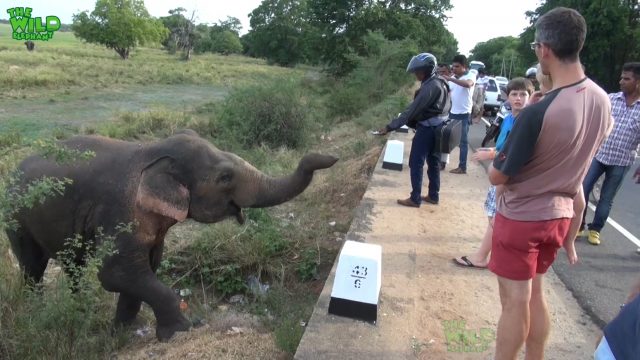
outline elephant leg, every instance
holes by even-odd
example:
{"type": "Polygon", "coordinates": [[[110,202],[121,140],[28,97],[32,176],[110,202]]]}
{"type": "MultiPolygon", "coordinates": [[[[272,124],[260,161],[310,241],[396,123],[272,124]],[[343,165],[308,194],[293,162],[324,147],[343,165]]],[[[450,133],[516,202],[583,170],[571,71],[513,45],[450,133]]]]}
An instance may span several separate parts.
{"type": "Polygon", "coordinates": [[[150,265],[153,272],[153,273],[157,273],[156,272],[159,267],[162,260],[164,242],[161,242],[161,243],[157,245],[151,250],[150,255],[150,265]]]}
{"type": "Polygon", "coordinates": [[[131,325],[134,321],[141,308],[142,301],[128,295],[124,293],[120,293],[118,301],[114,323],[117,326],[127,326],[131,325]]]}
{"type": "Polygon", "coordinates": [[[7,234],[9,238],[13,252],[18,260],[23,272],[26,282],[32,285],[38,284],[42,279],[44,273],[48,263],[49,257],[45,252],[25,230],[22,227],[17,230],[8,230],[7,234]]]}
{"type": "Polygon", "coordinates": [[[121,320],[126,320],[126,315],[132,313],[134,299],[138,299],[148,304],[153,310],[156,320],[156,336],[161,341],[165,341],[171,338],[176,331],[188,331],[192,324],[184,315],[179,308],[179,300],[176,294],[168,287],[161,283],[151,269],[149,261],[138,261],[122,256],[115,256],[106,261],[99,274],[100,280],[107,291],[121,292],[121,301],[123,292],[130,300],[122,303],[123,308],[129,309],[128,314],[123,311],[121,320]]]}

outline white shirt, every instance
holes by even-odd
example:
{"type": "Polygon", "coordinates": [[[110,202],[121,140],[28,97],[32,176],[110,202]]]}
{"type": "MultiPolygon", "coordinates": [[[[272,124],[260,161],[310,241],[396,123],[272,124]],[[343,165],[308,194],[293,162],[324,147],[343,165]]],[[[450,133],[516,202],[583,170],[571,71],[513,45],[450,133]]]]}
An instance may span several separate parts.
{"type": "MultiPolygon", "coordinates": [[[[460,114],[471,113],[472,107],[472,97],[473,93],[474,85],[468,88],[460,86],[452,82],[450,85],[452,105],[450,113],[454,114],[460,114]]],[[[457,80],[470,80],[475,84],[476,79],[473,73],[468,72],[462,76],[457,80]]]]}
{"type": "Polygon", "coordinates": [[[478,77],[476,81],[476,85],[481,87],[486,88],[486,84],[487,84],[489,80],[487,76],[482,76],[484,77],[478,77]]]}

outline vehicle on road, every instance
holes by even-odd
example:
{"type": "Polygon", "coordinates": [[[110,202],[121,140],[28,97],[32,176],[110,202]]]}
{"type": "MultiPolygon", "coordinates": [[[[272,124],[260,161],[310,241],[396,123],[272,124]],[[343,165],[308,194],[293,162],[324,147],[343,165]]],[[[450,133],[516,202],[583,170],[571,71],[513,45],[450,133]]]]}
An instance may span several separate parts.
{"type": "Polygon", "coordinates": [[[488,77],[485,87],[485,91],[484,110],[491,113],[491,116],[495,116],[500,108],[504,102],[504,96],[499,86],[499,82],[493,77],[488,77]]]}

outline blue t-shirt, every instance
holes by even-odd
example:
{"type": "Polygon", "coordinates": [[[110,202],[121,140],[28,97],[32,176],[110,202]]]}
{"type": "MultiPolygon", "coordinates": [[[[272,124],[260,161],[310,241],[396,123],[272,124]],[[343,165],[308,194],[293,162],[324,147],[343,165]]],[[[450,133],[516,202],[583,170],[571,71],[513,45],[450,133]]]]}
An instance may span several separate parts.
{"type": "Polygon", "coordinates": [[[515,122],[515,118],[513,114],[509,113],[503,120],[500,128],[500,132],[498,138],[496,142],[496,151],[500,152],[515,122]]]}
{"type": "Polygon", "coordinates": [[[623,307],[618,316],[611,321],[604,329],[604,334],[613,354],[617,360],[635,360],[640,359],[640,294],[631,302],[623,307]]]}

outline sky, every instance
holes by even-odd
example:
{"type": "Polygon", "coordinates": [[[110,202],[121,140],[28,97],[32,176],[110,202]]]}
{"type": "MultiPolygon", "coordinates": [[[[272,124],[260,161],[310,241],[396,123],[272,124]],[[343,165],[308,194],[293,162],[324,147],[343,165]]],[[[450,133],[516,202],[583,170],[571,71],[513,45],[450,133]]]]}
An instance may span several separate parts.
{"type": "MultiPolygon", "coordinates": [[[[500,36],[518,36],[528,24],[524,14],[528,10],[534,10],[541,0],[450,0],[454,8],[446,14],[449,18],[446,24],[447,28],[452,32],[458,41],[459,52],[467,55],[476,43],[500,36]]],[[[196,9],[196,23],[215,23],[230,16],[240,19],[243,27],[241,33],[246,33],[249,29],[249,23],[248,14],[260,4],[262,0],[145,0],[145,4],[150,14],[156,17],[167,16],[169,10],[180,6],[185,8],[189,18],[192,11],[196,9]]],[[[95,0],[71,0],[67,1],[53,0],[4,0],[0,9],[0,19],[9,19],[5,9],[13,7],[32,7],[33,16],[45,17],[51,15],[58,16],[62,23],[68,24],[72,23],[72,14],[85,10],[92,11],[95,5],[95,0]]]]}

